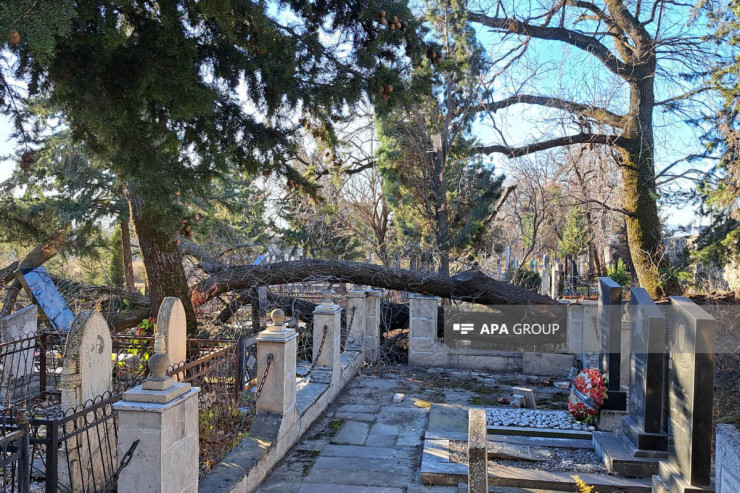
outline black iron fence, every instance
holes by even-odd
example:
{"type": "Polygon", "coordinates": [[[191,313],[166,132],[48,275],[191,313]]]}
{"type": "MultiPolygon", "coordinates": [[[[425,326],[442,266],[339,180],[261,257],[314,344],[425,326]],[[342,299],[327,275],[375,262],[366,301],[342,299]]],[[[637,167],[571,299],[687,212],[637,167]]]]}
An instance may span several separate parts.
{"type": "Polygon", "coordinates": [[[19,411],[15,409],[5,408],[0,416],[15,416],[15,425],[11,427],[0,427],[0,490],[4,493],[27,493],[30,488],[30,476],[29,435],[28,424],[23,411],[19,411]]]}
{"type": "Polygon", "coordinates": [[[23,336],[15,340],[0,343],[0,403],[6,407],[35,400],[48,394],[54,394],[58,378],[61,371],[62,343],[60,334],[48,333],[43,333],[34,335],[23,336]]]}
{"type": "MultiPolygon", "coordinates": [[[[0,392],[4,402],[27,410],[28,417],[23,424],[13,415],[0,411],[0,479],[0,492],[26,492],[19,483],[25,476],[19,476],[18,471],[29,471],[36,481],[43,481],[47,493],[79,491],[91,492],[114,491],[117,474],[123,462],[116,454],[117,432],[117,414],[111,405],[121,399],[124,391],[140,383],[148,374],[147,361],[153,353],[154,338],[145,336],[113,336],[113,391],[72,409],[62,410],[59,405],[58,383],[61,372],[65,338],[63,334],[43,333],[0,344],[0,392]]],[[[250,370],[248,360],[254,362],[255,342],[253,338],[236,340],[222,339],[187,339],[188,361],[175,363],[168,373],[175,378],[201,388],[199,396],[201,459],[203,470],[208,470],[241,439],[251,423],[254,400],[246,390],[250,370]]]]}

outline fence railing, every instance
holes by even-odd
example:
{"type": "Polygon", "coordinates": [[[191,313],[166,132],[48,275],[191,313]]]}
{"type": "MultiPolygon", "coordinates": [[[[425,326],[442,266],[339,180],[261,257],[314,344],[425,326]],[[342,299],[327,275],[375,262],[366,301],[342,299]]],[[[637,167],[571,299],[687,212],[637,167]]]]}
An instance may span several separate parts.
{"type": "Polygon", "coordinates": [[[62,345],[59,341],[61,335],[52,333],[43,333],[29,336],[23,336],[16,340],[0,343],[0,404],[8,406],[31,401],[47,394],[54,394],[58,376],[61,371],[61,365],[62,345]]]}
{"type": "MultiPolygon", "coordinates": [[[[27,440],[25,448],[31,461],[31,476],[44,478],[44,492],[49,493],[80,491],[91,492],[104,491],[108,482],[116,471],[116,436],[117,416],[111,405],[121,399],[121,395],[104,394],[75,408],[45,416],[30,416],[27,421],[28,425],[27,440]]],[[[7,414],[0,416],[0,434],[20,428],[17,417],[7,414]]]]}
{"type": "MultiPolygon", "coordinates": [[[[17,425],[10,427],[0,427],[0,490],[4,493],[25,493],[29,491],[30,485],[30,477],[29,434],[27,423],[24,415],[16,420],[17,425]]],[[[16,410],[7,408],[3,412],[2,416],[11,416],[16,410]]]]}

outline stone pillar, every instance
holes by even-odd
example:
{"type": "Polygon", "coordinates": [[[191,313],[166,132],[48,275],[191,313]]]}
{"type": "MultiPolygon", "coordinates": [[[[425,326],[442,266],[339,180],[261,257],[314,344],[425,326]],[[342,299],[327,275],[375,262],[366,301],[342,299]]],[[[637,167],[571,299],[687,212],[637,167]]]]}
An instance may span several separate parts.
{"type": "Polygon", "coordinates": [[[365,334],[363,347],[366,362],[373,362],[377,361],[380,355],[379,348],[380,343],[381,317],[381,304],[382,290],[368,290],[366,299],[365,311],[366,315],[365,326],[365,334]]]}
{"type": "Polygon", "coordinates": [[[346,321],[348,328],[348,333],[345,348],[355,350],[362,350],[366,329],[366,291],[354,289],[347,292],[347,304],[346,321]]]}
{"type": "Polygon", "coordinates": [[[553,263],[551,285],[550,297],[557,300],[560,296],[560,283],[562,275],[562,266],[559,260],[555,259],[553,263]]]}
{"type": "Polygon", "coordinates": [[[432,347],[437,340],[438,297],[419,295],[411,295],[409,301],[409,365],[414,366],[428,366],[429,363],[422,348],[432,347]]]}
{"type": "Polygon", "coordinates": [[[311,382],[330,383],[337,380],[341,372],[340,350],[341,338],[341,307],[333,302],[328,291],[325,290],[323,302],[317,306],[313,313],[313,359],[314,368],[311,375],[311,382]]]}
{"type": "Polygon", "coordinates": [[[118,411],[119,422],[117,452],[119,458],[124,456],[135,441],[139,440],[129,464],[121,470],[118,483],[118,492],[123,493],[137,493],[143,491],[158,493],[198,492],[199,451],[198,424],[198,388],[191,388],[191,384],[176,382],[166,374],[170,361],[164,351],[164,334],[160,332],[156,337],[155,353],[149,360],[150,376],[140,385],[124,393],[123,399],[112,406],[118,411]]]}
{"type": "Polygon", "coordinates": [[[297,419],[296,396],[296,364],[297,334],[295,330],[284,325],[285,317],[283,311],[278,309],[272,312],[272,323],[268,324],[266,330],[259,333],[257,340],[257,373],[258,385],[262,385],[262,381],[268,361],[270,366],[264,381],[263,389],[256,403],[257,411],[252,428],[252,436],[275,436],[275,428],[280,429],[281,424],[286,424],[285,429],[289,428],[297,419]]]}
{"type": "Polygon", "coordinates": [[[550,259],[549,255],[545,255],[543,259],[543,266],[541,280],[541,285],[540,294],[547,297],[550,293],[550,278],[551,280],[550,271],[550,259]]]}
{"type": "Polygon", "coordinates": [[[468,493],[488,493],[488,482],[487,465],[488,461],[487,450],[487,417],[484,409],[469,409],[468,438],[468,493]]]}

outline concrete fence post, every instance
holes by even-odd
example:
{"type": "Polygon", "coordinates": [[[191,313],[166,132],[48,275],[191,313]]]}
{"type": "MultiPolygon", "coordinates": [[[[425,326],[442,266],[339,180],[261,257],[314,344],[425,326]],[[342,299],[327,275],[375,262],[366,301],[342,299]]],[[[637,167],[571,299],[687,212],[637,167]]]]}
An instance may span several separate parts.
{"type": "Polygon", "coordinates": [[[363,346],[366,362],[373,362],[377,361],[380,355],[379,349],[381,325],[381,306],[382,290],[366,290],[365,323],[365,334],[363,346]]]}
{"type": "Polygon", "coordinates": [[[341,372],[340,350],[341,336],[341,307],[332,301],[329,292],[325,292],[323,301],[315,309],[313,313],[313,362],[314,368],[311,374],[311,381],[321,383],[331,383],[337,380],[341,372]]]}
{"type": "Polygon", "coordinates": [[[140,385],[124,393],[123,399],[112,406],[118,411],[119,421],[117,450],[119,459],[127,453],[135,441],[139,440],[129,464],[121,470],[118,482],[118,492],[125,493],[148,491],[159,493],[170,493],[197,492],[199,464],[198,409],[197,388],[191,388],[190,383],[176,382],[165,374],[170,363],[165,352],[164,333],[160,332],[156,337],[155,353],[148,361],[150,376],[140,385]]]}
{"type": "Polygon", "coordinates": [[[348,349],[358,350],[362,350],[366,331],[366,301],[367,295],[364,290],[350,290],[347,295],[346,323],[348,327],[348,333],[345,347],[348,349]]]}

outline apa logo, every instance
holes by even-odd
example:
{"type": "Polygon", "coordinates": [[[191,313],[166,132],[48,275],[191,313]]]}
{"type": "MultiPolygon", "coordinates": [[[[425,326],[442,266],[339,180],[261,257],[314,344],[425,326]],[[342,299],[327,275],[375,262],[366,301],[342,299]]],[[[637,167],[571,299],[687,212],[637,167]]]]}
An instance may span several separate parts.
{"type": "Polygon", "coordinates": [[[457,323],[453,324],[453,331],[455,332],[459,332],[463,335],[467,335],[469,332],[473,332],[474,330],[474,324],[470,323],[457,323]]]}

